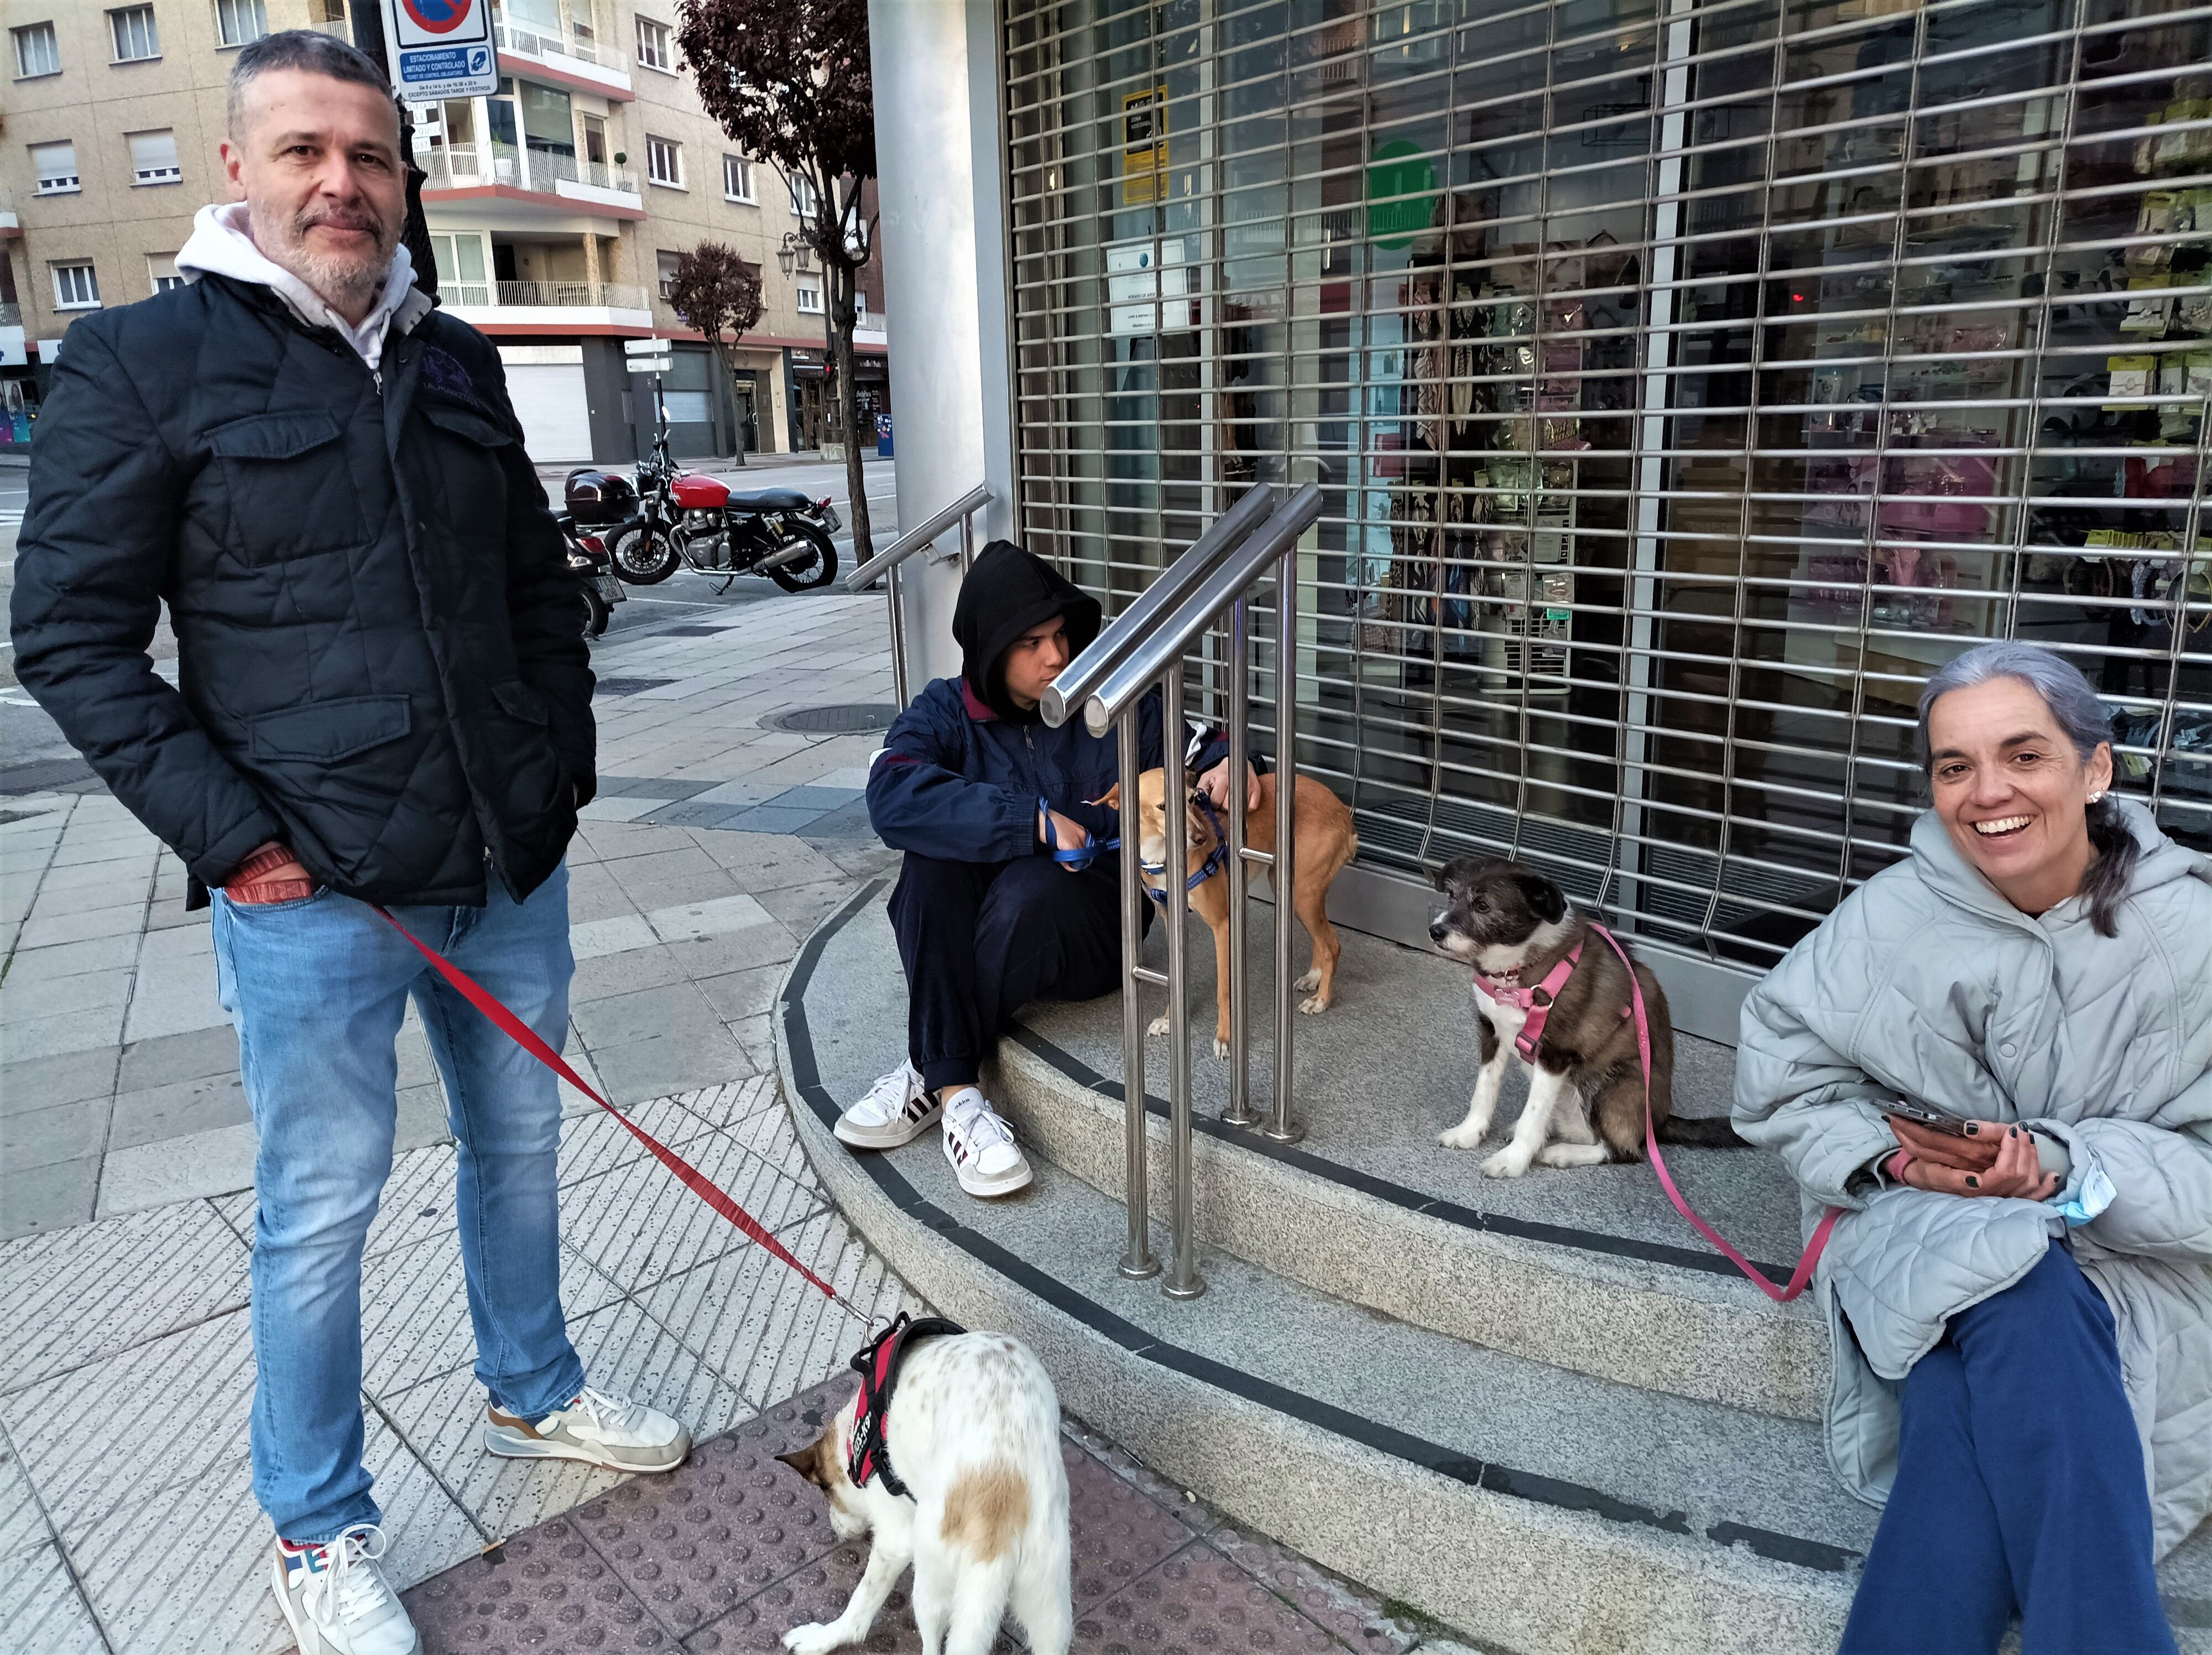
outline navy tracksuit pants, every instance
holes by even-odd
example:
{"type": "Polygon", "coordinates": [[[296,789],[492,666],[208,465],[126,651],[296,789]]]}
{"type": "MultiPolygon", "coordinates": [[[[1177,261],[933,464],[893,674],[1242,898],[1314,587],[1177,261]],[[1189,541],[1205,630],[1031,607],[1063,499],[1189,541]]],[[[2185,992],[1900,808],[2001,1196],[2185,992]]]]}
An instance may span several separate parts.
{"type": "Polygon", "coordinates": [[[1915,1365],[1904,1381],[1899,1471],[1850,1615],[1840,1655],[1984,1655],[1996,1650],[2014,1612],[2022,1616],[2022,1655],[2172,1655],[2176,1646],[2160,1603],[2152,1561],[2151,1518],[2142,1453],[2122,1379],[2114,1322],[2106,1301],[2058,1242],[2020,1283],[1953,1317],[1944,1340],[1915,1365]]]}
{"type": "Polygon", "coordinates": [[[981,1062],[994,1050],[999,1031],[1021,1007],[1036,1000],[1087,1000],[1115,991],[1120,982],[1121,930],[1118,857],[1110,853],[1079,873],[1042,855],[996,863],[963,862],[907,852],[888,908],[909,990],[908,1056],[930,1089],[977,1081],[981,1062]]]}

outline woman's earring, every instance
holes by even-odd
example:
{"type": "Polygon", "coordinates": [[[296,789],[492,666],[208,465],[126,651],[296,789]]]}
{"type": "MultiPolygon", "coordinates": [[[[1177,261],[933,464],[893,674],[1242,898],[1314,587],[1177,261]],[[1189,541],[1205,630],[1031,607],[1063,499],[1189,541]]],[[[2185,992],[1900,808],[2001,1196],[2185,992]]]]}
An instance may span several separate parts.
{"type": "Polygon", "coordinates": [[[2087,804],[2094,806],[2102,801],[2106,796],[2106,791],[2099,790],[2089,794],[2087,800],[2087,804]]]}

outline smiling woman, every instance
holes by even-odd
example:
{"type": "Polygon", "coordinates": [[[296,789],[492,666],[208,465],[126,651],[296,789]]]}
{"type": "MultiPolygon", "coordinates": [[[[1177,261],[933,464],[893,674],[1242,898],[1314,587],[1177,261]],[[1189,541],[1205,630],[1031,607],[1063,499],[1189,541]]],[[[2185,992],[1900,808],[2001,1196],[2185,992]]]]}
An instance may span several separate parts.
{"type": "Polygon", "coordinates": [[[1913,827],[1911,858],[1869,879],[1751,992],[1743,1008],[1734,1121],[1744,1137],[1779,1152],[1804,1194],[1808,1215],[1841,1207],[1818,1281],[1832,1335],[1829,1457],[1854,1493],[1886,1506],[1841,1646],[1845,1655],[1994,1652],[2015,1613],[2027,1649],[2172,1651],[2152,1567],[2212,1506],[2212,1439],[2200,1427],[2212,1403],[2212,866],[2163,835],[2142,806],[2113,797],[2106,709],[2081,673],[2051,649],[1999,642],[1969,650],[1933,677],[1919,703],[1921,748],[1934,806],[1913,827]]]}

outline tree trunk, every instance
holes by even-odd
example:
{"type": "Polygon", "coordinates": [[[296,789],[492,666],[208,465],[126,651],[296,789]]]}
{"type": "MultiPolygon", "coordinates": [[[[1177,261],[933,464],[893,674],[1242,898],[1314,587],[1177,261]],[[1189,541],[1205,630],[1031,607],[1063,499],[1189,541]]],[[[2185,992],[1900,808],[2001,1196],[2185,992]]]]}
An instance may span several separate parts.
{"type": "Polygon", "coordinates": [[[719,334],[709,344],[723,370],[729,395],[729,403],[736,425],[735,435],[736,464],[740,467],[746,465],[745,438],[741,409],[737,396],[738,383],[734,347],[725,347],[719,334]]]}
{"type": "MultiPolygon", "coordinates": [[[[830,349],[837,384],[845,440],[846,472],[849,492],[854,566],[858,567],[873,555],[858,423],[858,396],[853,338],[857,269],[847,259],[841,244],[834,259],[824,249],[823,259],[827,302],[825,306],[830,349]]],[[[841,213],[836,222],[842,230],[843,216],[841,213]]]]}

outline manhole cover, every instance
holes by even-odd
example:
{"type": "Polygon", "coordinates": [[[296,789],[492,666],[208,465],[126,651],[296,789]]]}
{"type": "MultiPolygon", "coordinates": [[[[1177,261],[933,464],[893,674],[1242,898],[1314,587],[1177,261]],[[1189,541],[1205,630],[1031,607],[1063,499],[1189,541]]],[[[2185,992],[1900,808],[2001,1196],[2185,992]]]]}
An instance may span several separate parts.
{"type": "Polygon", "coordinates": [[[605,677],[597,679],[594,696],[599,698],[617,698],[636,694],[675,682],[672,678],[605,677]]]}
{"type": "Polygon", "coordinates": [[[889,703],[844,704],[795,709],[772,716],[764,721],[771,727],[798,733],[845,734],[887,730],[898,714],[899,709],[889,703]]]}

